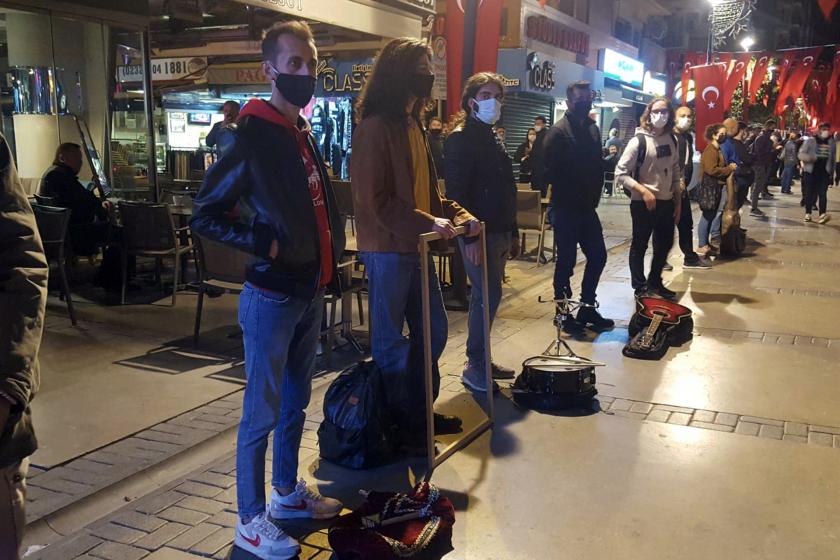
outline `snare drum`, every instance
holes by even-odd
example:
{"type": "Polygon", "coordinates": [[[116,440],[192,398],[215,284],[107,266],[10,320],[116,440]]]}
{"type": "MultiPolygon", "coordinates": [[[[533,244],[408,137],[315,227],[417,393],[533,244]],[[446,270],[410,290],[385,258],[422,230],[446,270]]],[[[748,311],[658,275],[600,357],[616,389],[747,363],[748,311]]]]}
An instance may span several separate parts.
{"type": "Polygon", "coordinates": [[[512,387],[512,394],[515,401],[523,406],[539,409],[559,409],[580,406],[587,406],[592,398],[597,395],[595,370],[594,366],[569,363],[569,360],[557,356],[541,355],[524,360],[522,373],[517,377],[512,387]]]}

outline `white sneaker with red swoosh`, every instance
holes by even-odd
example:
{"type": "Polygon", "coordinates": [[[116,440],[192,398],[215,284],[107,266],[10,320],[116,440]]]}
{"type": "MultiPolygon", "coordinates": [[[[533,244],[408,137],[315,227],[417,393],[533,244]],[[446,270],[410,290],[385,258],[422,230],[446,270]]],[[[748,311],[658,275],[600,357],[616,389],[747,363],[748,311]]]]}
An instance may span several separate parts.
{"type": "Polygon", "coordinates": [[[308,488],[305,481],[301,479],[297,484],[294,492],[286,496],[281,496],[276,490],[272,490],[269,508],[270,514],[274,519],[310,518],[317,519],[328,519],[337,516],[342,508],[342,503],[338,500],[322,496],[308,488]]]}
{"type": "Polygon", "coordinates": [[[267,519],[267,514],[263,512],[255,517],[247,524],[242,523],[241,518],[237,523],[234,545],[254,555],[263,560],[284,560],[294,558],[300,553],[300,547],[297,541],[267,519]]]}

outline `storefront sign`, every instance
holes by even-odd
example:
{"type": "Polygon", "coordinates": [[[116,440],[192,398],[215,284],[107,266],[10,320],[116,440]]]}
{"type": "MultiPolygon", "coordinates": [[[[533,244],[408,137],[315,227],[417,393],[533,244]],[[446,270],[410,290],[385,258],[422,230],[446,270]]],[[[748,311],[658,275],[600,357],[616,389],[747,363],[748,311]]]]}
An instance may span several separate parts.
{"type": "Polygon", "coordinates": [[[642,90],[644,93],[648,93],[657,96],[666,96],[667,85],[665,79],[655,78],[650,71],[646,71],[644,76],[644,80],[642,90]]]}
{"type": "Polygon", "coordinates": [[[601,69],[603,70],[605,78],[610,79],[635,87],[642,87],[644,76],[644,66],[643,62],[636,60],[611,49],[603,49],[601,52],[601,69]]]}
{"type": "MultiPolygon", "coordinates": [[[[167,81],[187,79],[197,79],[203,77],[207,70],[207,59],[202,57],[186,57],[179,58],[152,59],[151,64],[153,81],[167,81]]],[[[142,82],[144,77],[143,65],[126,65],[117,67],[117,77],[119,82],[142,82]]]]}
{"type": "Polygon", "coordinates": [[[532,16],[527,17],[526,26],[526,34],[528,38],[537,41],[578,54],[585,55],[589,53],[589,35],[584,32],[578,31],[556,22],[549,19],[544,16],[532,16]]]}
{"type": "Polygon", "coordinates": [[[209,67],[207,73],[207,82],[214,85],[238,85],[267,84],[268,80],[263,73],[259,63],[233,63],[229,64],[214,64],[209,67]]]}
{"type": "Polygon", "coordinates": [[[541,60],[539,53],[533,52],[528,55],[527,62],[528,79],[530,87],[539,91],[550,91],[554,89],[555,85],[555,64],[549,60],[541,60]]]}
{"type": "Polygon", "coordinates": [[[623,99],[629,100],[639,104],[646,105],[652,101],[655,96],[647,93],[634,89],[623,86],[622,85],[621,90],[623,99]]]}
{"type": "Polygon", "coordinates": [[[373,68],[373,60],[367,59],[360,61],[330,61],[324,60],[320,61],[317,69],[318,79],[316,86],[316,96],[327,97],[358,94],[363,87],[373,68]]]}
{"type": "Polygon", "coordinates": [[[435,14],[435,0],[377,0],[378,2],[403,8],[425,15],[431,15],[435,14]]]}

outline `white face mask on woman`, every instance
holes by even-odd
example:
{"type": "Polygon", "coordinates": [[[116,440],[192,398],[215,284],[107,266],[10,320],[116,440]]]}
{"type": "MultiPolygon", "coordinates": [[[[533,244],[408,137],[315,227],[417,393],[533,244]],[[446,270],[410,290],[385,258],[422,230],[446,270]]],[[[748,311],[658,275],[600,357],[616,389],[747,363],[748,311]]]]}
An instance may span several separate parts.
{"type": "Polygon", "coordinates": [[[830,131],[822,130],[824,131],[820,131],[820,137],[825,140],[829,139],[831,135],[830,131]]]}
{"type": "Polygon", "coordinates": [[[474,112],[476,118],[489,125],[493,125],[499,120],[501,112],[501,103],[498,99],[492,98],[491,99],[481,100],[474,100],[477,106],[474,112]]]}
{"type": "Polygon", "coordinates": [[[658,130],[662,130],[667,124],[669,117],[667,113],[652,113],[650,116],[651,123],[654,128],[658,130]]]}

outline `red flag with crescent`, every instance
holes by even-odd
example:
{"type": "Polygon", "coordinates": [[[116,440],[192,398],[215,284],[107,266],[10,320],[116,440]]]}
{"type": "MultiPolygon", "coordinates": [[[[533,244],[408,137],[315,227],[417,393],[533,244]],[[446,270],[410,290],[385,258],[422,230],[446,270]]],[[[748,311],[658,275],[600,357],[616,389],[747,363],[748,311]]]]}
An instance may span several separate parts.
{"type": "Polygon", "coordinates": [[[503,0],[480,0],[477,13],[474,60],[473,73],[484,72],[496,72],[501,31],[503,0]]]}
{"type": "Polygon", "coordinates": [[[814,68],[805,85],[803,94],[812,115],[817,117],[819,122],[829,120],[831,115],[829,113],[827,101],[828,88],[832,72],[832,67],[825,62],[821,62],[814,68]]]}
{"type": "Polygon", "coordinates": [[[827,87],[826,102],[828,108],[833,108],[838,101],[840,101],[840,93],[838,93],[838,89],[840,86],[840,47],[837,47],[835,53],[833,60],[833,70],[827,87]]]}
{"type": "Polygon", "coordinates": [[[723,95],[725,102],[725,109],[728,111],[732,104],[732,97],[739,84],[743,79],[752,55],[749,53],[739,53],[732,58],[734,62],[726,80],[723,95]]]}
{"type": "Polygon", "coordinates": [[[701,63],[702,60],[704,60],[706,55],[702,53],[687,53],[689,52],[683,54],[683,65],[681,81],[682,104],[684,105],[687,101],[687,96],[689,85],[689,81],[691,77],[691,68],[696,65],[701,63]]]}
{"type": "Polygon", "coordinates": [[[755,64],[753,68],[749,85],[749,101],[752,105],[756,103],[756,95],[760,87],[766,78],[766,74],[771,58],[771,53],[762,53],[757,55],[755,64]]]}
{"type": "Polygon", "coordinates": [[[837,4],[838,0],[818,0],[818,4],[827,22],[832,23],[832,13],[837,4]]]}
{"type": "Polygon", "coordinates": [[[724,115],[724,104],[723,93],[726,75],[725,65],[719,63],[710,65],[696,66],[692,68],[695,85],[696,142],[698,150],[702,151],[706,147],[705,128],[710,124],[722,122],[724,115]]]}
{"type": "Polygon", "coordinates": [[[789,108],[802,93],[805,85],[811,73],[816,66],[823,46],[799,50],[800,56],[791,66],[783,85],[780,86],[780,92],[774,110],[774,114],[779,115],[789,108]]]}

